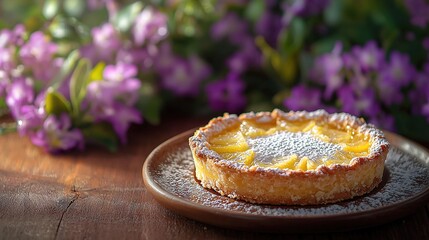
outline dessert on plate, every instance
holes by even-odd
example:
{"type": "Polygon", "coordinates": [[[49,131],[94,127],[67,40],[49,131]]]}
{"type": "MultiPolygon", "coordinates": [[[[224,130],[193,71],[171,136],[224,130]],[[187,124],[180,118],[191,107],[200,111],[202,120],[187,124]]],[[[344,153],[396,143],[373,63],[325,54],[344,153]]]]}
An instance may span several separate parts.
{"type": "Polygon", "coordinates": [[[329,114],[323,110],[311,112],[284,112],[277,109],[271,112],[247,113],[239,115],[228,114],[211,120],[206,126],[199,128],[189,140],[194,160],[196,177],[203,187],[214,190],[229,197],[254,203],[269,204],[307,205],[337,202],[365,194],[374,189],[382,180],[384,164],[390,145],[385,138],[382,131],[367,123],[363,119],[344,113],[329,114]]]}

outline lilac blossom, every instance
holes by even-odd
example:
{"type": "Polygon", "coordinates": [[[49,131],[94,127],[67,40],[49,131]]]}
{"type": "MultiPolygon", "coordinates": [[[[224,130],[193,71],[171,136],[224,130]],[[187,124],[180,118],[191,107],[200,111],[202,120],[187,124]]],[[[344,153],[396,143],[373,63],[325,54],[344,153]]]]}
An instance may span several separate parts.
{"type": "Polygon", "coordinates": [[[291,91],[291,95],[284,100],[283,104],[289,109],[295,111],[303,110],[312,111],[319,109],[321,106],[321,94],[320,90],[316,88],[312,88],[302,85],[298,85],[293,87],[291,91]]]}
{"type": "Polygon", "coordinates": [[[6,47],[10,44],[12,37],[13,32],[8,29],[4,29],[0,31],[0,48],[4,48],[6,47]]]}
{"type": "Polygon", "coordinates": [[[240,47],[240,49],[236,52],[227,60],[227,64],[230,70],[238,73],[242,73],[243,72],[249,68],[260,66],[262,62],[262,56],[260,52],[256,47],[251,39],[246,39],[248,40],[244,41],[240,47]]]}
{"type": "Polygon", "coordinates": [[[156,44],[162,40],[166,37],[168,32],[167,25],[167,16],[162,13],[157,11],[151,7],[146,7],[137,17],[134,23],[133,30],[132,29],[134,43],[138,46],[145,44],[156,44]]]}
{"type": "Polygon", "coordinates": [[[129,127],[132,123],[141,123],[142,121],[140,113],[133,107],[138,99],[141,82],[136,77],[137,73],[137,69],[134,65],[119,63],[116,65],[110,65],[106,66],[103,72],[103,79],[90,83],[87,88],[87,95],[84,104],[89,110],[88,113],[96,122],[101,122],[105,121],[110,123],[120,139],[122,143],[126,143],[126,134],[129,127]]]}
{"type": "Polygon", "coordinates": [[[344,66],[343,58],[341,54],[342,48],[342,44],[339,42],[337,42],[332,52],[323,55],[319,57],[315,60],[314,67],[310,74],[310,78],[316,82],[322,83],[322,84],[326,85],[325,93],[324,94],[325,98],[330,98],[336,89],[337,90],[342,85],[344,81],[344,77],[341,71],[344,66]]]}
{"type": "Polygon", "coordinates": [[[270,45],[275,47],[276,46],[278,37],[283,26],[281,18],[281,16],[277,14],[272,12],[268,9],[267,9],[260,18],[256,24],[256,33],[264,37],[265,41],[270,45]]]}
{"type": "Polygon", "coordinates": [[[396,85],[389,83],[391,82],[379,80],[377,85],[379,90],[379,95],[382,102],[389,106],[393,104],[397,104],[402,102],[403,100],[403,96],[401,92],[401,88],[396,85]]]}
{"type": "Polygon", "coordinates": [[[370,88],[365,89],[365,90],[358,94],[348,85],[344,85],[339,89],[338,94],[339,99],[342,105],[342,111],[355,115],[359,116],[363,114],[367,116],[375,116],[380,113],[381,108],[377,102],[375,92],[370,88]]]}
{"type": "Polygon", "coordinates": [[[399,88],[407,85],[414,79],[416,71],[414,67],[411,63],[408,55],[400,53],[401,52],[394,51],[391,55],[388,63],[383,68],[380,73],[380,81],[387,85],[392,85],[399,88]]]}
{"type": "Polygon", "coordinates": [[[292,19],[296,16],[306,17],[316,15],[320,13],[329,5],[330,1],[331,0],[318,0],[314,1],[306,0],[290,0],[292,1],[287,1],[283,6],[284,13],[283,20],[284,24],[288,25],[292,19]]]}
{"type": "Polygon", "coordinates": [[[410,18],[412,24],[421,28],[424,28],[429,22],[429,4],[427,1],[423,0],[405,0],[404,2],[406,7],[408,11],[411,16],[411,20],[410,18]]]}
{"type": "Polygon", "coordinates": [[[43,124],[42,128],[29,137],[35,145],[45,148],[48,151],[53,152],[57,152],[63,150],[69,150],[74,148],[83,149],[84,139],[82,134],[79,129],[74,128],[73,130],[70,117],[66,114],[63,114],[58,117],[51,115],[47,117],[43,124]]]}
{"type": "Polygon", "coordinates": [[[31,67],[38,67],[43,66],[43,64],[51,62],[52,59],[57,50],[57,45],[54,43],[49,41],[42,32],[34,32],[30,37],[28,42],[23,45],[20,51],[20,56],[22,61],[24,65],[31,67]]]}
{"type": "Polygon", "coordinates": [[[8,106],[11,111],[12,114],[16,119],[19,115],[19,111],[22,106],[27,105],[32,103],[34,99],[34,93],[32,81],[26,78],[18,78],[20,79],[15,79],[13,83],[9,85],[7,89],[6,90],[7,94],[6,98],[6,102],[8,106]]]}
{"type": "Polygon", "coordinates": [[[245,86],[243,81],[237,73],[232,72],[227,75],[225,79],[215,81],[215,82],[208,84],[206,88],[206,92],[208,99],[209,104],[212,110],[216,111],[220,111],[237,112],[243,109],[246,103],[246,98],[244,92],[245,86]]]}
{"type": "Polygon", "coordinates": [[[34,75],[35,79],[44,81],[46,82],[51,80],[53,76],[57,73],[61,66],[64,59],[58,58],[54,58],[58,48],[56,44],[52,42],[50,42],[42,32],[35,32],[29,38],[28,42],[24,43],[19,53],[21,61],[25,67],[32,70],[34,75]],[[46,71],[47,68],[50,71],[46,71]]]}
{"type": "Polygon", "coordinates": [[[384,61],[384,51],[378,47],[376,43],[374,41],[370,41],[367,43],[362,47],[358,46],[356,46],[352,48],[352,52],[356,59],[362,71],[365,72],[379,70],[382,65],[383,67],[384,61]]]}
{"type": "Polygon", "coordinates": [[[31,135],[32,134],[43,125],[44,120],[46,117],[46,113],[43,106],[41,106],[34,104],[28,104],[30,105],[26,105],[19,107],[21,108],[17,108],[17,114],[16,118],[17,122],[17,129],[21,136],[27,135],[31,135]]]}
{"type": "Polygon", "coordinates": [[[167,61],[174,61],[169,65],[164,65],[169,68],[158,67],[160,68],[161,83],[164,88],[171,91],[175,94],[179,96],[194,96],[198,94],[200,82],[204,79],[210,74],[210,70],[208,66],[202,60],[196,56],[193,56],[188,59],[184,59],[173,55],[171,59],[167,61]]]}
{"type": "Polygon", "coordinates": [[[9,72],[10,71],[16,67],[16,60],[14,54],[15,50],[16,51],[15,47],[10,47],[6,48],[0,48],[0,70],[7,71],[9,72]]]}
{"type": "Polygon", "coordinates": [[[117,52],[116,61],[117,63],[121,63],[130,64],[137,66],[143,71],[150,71],[153,69],[155,60],[158,54],[158,49],[157,49],[153,51],[148,51],[148,48],[142,48],[132,47],[134,48],[125,49],[121,49],[117,52]]]}
{"type": "Polygon", "coordinates": [[[80,51],[83,56],[92,60],[93,62],[104,61],[110,62],[114,56],[117,51],[122,47],[122,43],[119,34],[112,24],[106,23],[98,27],[96,27],[91,30],[91,34],[93,42],[90,44],[82,47],[80,51]]]}
{"type": "Polygon", "coordinates": [[[228,13],[212,26],[211,31],[211,36],[216,40],[220,40],[225,39],[232,43],[236,44],[240,44],[244,40],[247,38],[248,27],[245,21],[239,18],[237,14],[232,13],[228,13]]]}

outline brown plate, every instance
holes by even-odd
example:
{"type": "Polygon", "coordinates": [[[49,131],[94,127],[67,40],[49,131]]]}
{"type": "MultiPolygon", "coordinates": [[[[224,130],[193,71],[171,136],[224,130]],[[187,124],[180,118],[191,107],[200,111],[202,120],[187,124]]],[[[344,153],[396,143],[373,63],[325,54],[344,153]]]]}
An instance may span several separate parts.
{"type": "Polygon", "coordinates": [[[194,166],[191,152],[188,143],[188,138],[193,134],[194,130],[190,130],[174,137],[161,144],[147,158],[143,167],[143,179],[148,190],[161,205],[177,213],[192,219],[217,226],[243,230],[277,232],[314,232],[343,231],[382,224],[399,218],[411,213],[429,202],[429,153],[422,147],[402,137],[386,131],[387,140],[393,145],[386,160],[385,171],[382,182],[375,190],[363,196],[339,203],[315,206],[278,206],[253,204],[228,198],[200,186],[194,176],[194,166]]]}

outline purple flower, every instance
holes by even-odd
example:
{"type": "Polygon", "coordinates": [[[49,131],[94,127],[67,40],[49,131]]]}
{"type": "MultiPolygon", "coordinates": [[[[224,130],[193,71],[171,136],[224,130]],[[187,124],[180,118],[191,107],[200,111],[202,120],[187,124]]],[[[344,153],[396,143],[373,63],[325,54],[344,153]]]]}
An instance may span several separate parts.
{"type": "Polygon", "coordinates": [[[283,26],[281,18],[281,16],[274,13],[269,10],[266,10],[256,24],[256,33],[264,37],[265,41],[272,46],[276,47],[278,37],[281,30],[283,26]]]}
{"type": "Polygon", "coordinates": [[[34,32],[30,37],[28,42],[23,45],[20,51],[21,61],[22,59],[23,64],[31,68],[34,67],[40,67],[45,68],[44,64],[51,62],[52,59],[57,50],[57,45],[49,41],[42,32],[34,32]]]}
{"type": "Polygon", "coordinates": [[[291,95],[285,99],[283,103],[285,107],[291,110],[295,111],[304,110],[309,111],[313,111],[321,108],[321,93],[319,89],[314,88],[310,88],[303,85],[298,85],[293,87],[291,91],[291,95]]]}
{"type": "Polygon", "coordinates": [[[141,84],[140,80],[134,78],[137,72],[136,68],[133,65],[119,64],[115,66],[113,65],[108,65],[104,70],[103,75],[105,79],[100,81],[95,81],[89,84],[87,88],[87,97],[89,101],[89,105],[94,104],[92,105],[98,106],[99,104],[110,105],[114,104],[114,102],[121,102],[127,106],[131,106],[135,104],[139,96],[139,92],[141,84]]]}
{"type": "Polygon", "coordinates": [[[0,31],[0,48],[4,48],[11,44],[12,40],[13,32],[8,29],[4,29],[0,31]]]}
{"type": "Polygon", "coordinates": [[[103,72],[103,77],[108,81],[117,82],[121,82],[125,80],[126,79],[135,77],[137,73],[137,68],[133,65],[120,63],[116,65],[110,65],[106,66],[103,72]]]}
{"type": "Polygon", "coordinates": [[[356,46],[352,48],[352,52],[358,64],[363,72],[373,71],[377,70],[382,66],[384,65],[384,51],[378,47],[376,43],[373,41],[371,41],[367,43],[364,47],[356,46]]]}
{"type": "Polygon", "coordinates": [[[397,104],[402,102],[403,100],[403,95],[399,86],[392,84],[387,81],[378,81],[378,83],[379,95],[382,102],[389,106],[393,104],[397,104]]]}
{"type": "Polygon", "coordinates": [[[415,72],[416,72],[414,67],[411,63],[408,55],[393,51],[390,57],[390,61],[383,68],[380,73],[380,81],[386,85],[392,85],[399,88],[405,86],[411,82],[415,76],[415,72]]]}
{"type": "Polygon", "coordinates": [[[429,4],[427,1],[423,0],[405,0],[404,2],[407,9],[411,16],[411,23],[416,26],[423,28],[426,26],[429,21],[429,4]]]}
{"type": "Polygon", "coordinates": [[[221,80],[208,84],[206,88],[206,92],[211,109],[215,111],[220,111],[237,112],[243,109],[246,103],[246,98],[244,92],[245,87],[243,81],[237,73],[232,72],[227,75],[225,79],[221,80]]]}
{"type": "Polygon", "coordinates": [[[117,52],[116,61],[117,63],[121,63],[130,64],[137,66],[142,70],[145,71],[149,71],[153,70],[154,65],[156,56],[158,55],[158,49],[157,49],[153,51],[148,51],[152,46],[145,48],[139,48],[121,49],[117,52]]]}
{"type": "MultiPolygon", "coordinates": [[[[89,108],[89,115],[97,122],[109,122],[112,126],[115,131],[118,135],[122,143],[126,143],[126,134],[129,127],[132,123],[141,123],[142,119],[140,113],[134,108],[130,106],[119,101],[115,101],[107,100],[107,102],[105,98],[100,99],[100,96],[94,96],[92,89],[88,87],[88,93],[87,97],[89,108]]],[[[101,86],[96,84],[92,84],[92,86],[101,86]]],[[[112,97],[107,95],[109,99],[112,97]]]]}
{"type": "Polygon", "coordinates": [[[24,66],[32,70],[35,79],[37,80],[50,81],[60,68],[63,62],[63,58],[58,58],[54,59],[54,55],[55,55],[58,48],[56,44],[50,41],[46,38],[42,32],[34,32],[30,37],[28,42],[24,43],[19,53],[24,66]],[[45,70],[49,68],[49,71],[45,70]]]}
{"type": "Polygon", "coordinates": [[[13,47],[9,47],[7,48],[0,48],[0,70],[9,71],[10,71],[16,67],[16,60],[14,54],[14,52],[17,50],[13,47]]]}
{"type": "Polygon", "coordinates": [[[112,24],[108,23],[106,23],[101,26],[93,28],[91,31],[91,33],[95,47],[101,50],[106,51],[113,51],[117,49],[121,46],[121,43],[120,38],[118,33],[112,24]]]}
{"type": "Polygon", "coordinates": [[[98,81],[91,82],[87,88],[87,94],[83,104],[85,109],[88,109],[88,115],[96,122],[106,122],[110,123],[120,139],[122,143],[126,143],[126,134],[129,127],[132,123],[141,123],[142,119],[140,114],[134,107],[134,106],[138,99],[141,86],[140,80],[136,79],[137,69],[134,65],[122,63],[118,63],[117,65],[110,65],[106,66],[103,72],[103,78],[98,81]]]}
{"type": "Polygon", "coordinates": [[[11,111],[12,114],[16,119],[19,115],[19,111],[22,106],[33,103],[34,97],[34,92],[32,82],[28,79],[22,78],[18,78],[20,79],[15,79],[13,83],[9,85],[6,91],[7,96],[6,97],[6,102],[8,106],[11,111]]]}
{"type": "Polygon", "coordinates": [[[355,93],[351,87],[347,85],[340,87],[338,92],[338,96],[340,101],[342,105],[342,111],[358,116],[364,114],[370,117],[377,116],[381,110],[379,104],[377,103],[376,96],[374,92],[370,87],[366,89],[360,93],[355,93]]]}
{"type": "Polygon", "coordinates": [[[93,39],[93,44],[91,44],[81,50],[84,56],[89,56],[91,60],[95,61],[100,60],[109,61],[118,49],[120,49],[122,43],[121,42],[119,34],[111,23],[106,23],[99,27],[96,27],[91,30],[91,34],[93,39]]]}
{"type": "Polygon", "coordinates": [[[5,48],[9,46],[20,46],[23,44],[23,40],[25,32],[25,27],[21,24],[19,24],[15,26],[13,30],[5,29],[1,30],[0,33],[0,48],[5,48]]]}
{"type": "Polygon", "coordinates": [[[156,44],[167,36],[168,31],[167,26],[167,16],[157,11],[151,7],[146,7],[138,16],[135,21],[132,32],[134,41],[136,45],[140,46],[146,43],[152,44],[156,44]]]}
{"type": "Polygon", "coordinates": [[[17,129],[21,136],[27,135],[31,135],[32,134],[43,125],[43,122],[46,117],[46,114],[43,106],[31,105],[24,105],[18,109],[16,119],[18,125],[17,129]]]}
{"type": "Polygon", "coordinates": [[[248,37],[247,31],[248,29],[247,25],[245,21],[239,18],[239,16],[233,13],[229,13],[226,15],[213,25],[211,31],[211,35],[215,40],[219,40],[226,39],[232,43],[239,45],[242,41],[248,37]]]}
{"type": "Polygon", "coordinates": [[[330,1],[331,0],[318,0],[314,1],[306,0],[291,0],[293,1],[286,2],[283,6],[284,11],[284,15],[283,20],[286,25],[288,25],[292,19],[296,16],[306,17],[316,15],[320,13],[329,5],[330,1]]]}
{"type": "Polygon", "coordinates": [[[310,78],[315,81],[326,85],[325,93],[324,94],[325,98],[330,98],[334,92],[342,85],[344,81],[344,77],[341,71],[344,66],[343,56],[341,56],[342,46],[343,45],[338,41],[331,53],[329,53],[322,55],[315,60],[314,67],[310,73],[310,78]]]}
{"type": "Polygon", "coordinates": [[[139,111],[133,108],[128,107],[120,104],[115,104],[109,109],[105,109],[108,111],[105,113],[111,113],[106,115],[104,120],[106,120],[112,124],[113,128],[118,135],[121,143],[125,144],[127,142],[126,135],[129,128],[132,123],[141,123],[142,119],[139,111]]]}
{"type": "Polygon", "coordinates": [[[53,152],[57,152],[63,150],[69,150],[75,148],[83,149],[84,139],[82,134],[79,129],[72,128],[71,121],[67,114],[62,114],[61,116],[57,117],[53,115],[47,117],[43,124],[42,128],[29,137],[35,145],[45,148],[48,151],[53,152]]]}
{"type": "Polygon", "coordinates": [[[202,60],[195,56],[193,56],[188,59],[184,59],[177,57],[171,60],[175,61],[168,68],[164,69],[161,68],[160,76],[161,75],[162,86],[166,89],[171,91],[179,96],[194,96],[198,93],[199,89],[199,85],[201,81],[209,75],[210,70],[206,64],[202,60]]]}
{"type": "Polygon", "coordinates": [[[248,69],[249,68],[260,66],[262,62],[262,56],[261,54],[256,47],[251,39],[247,39],[247,40],[243,42],[240,49],[236,52],[227,60],[227,64],[230,70],[234,72],[241,73],[248,69]]]}

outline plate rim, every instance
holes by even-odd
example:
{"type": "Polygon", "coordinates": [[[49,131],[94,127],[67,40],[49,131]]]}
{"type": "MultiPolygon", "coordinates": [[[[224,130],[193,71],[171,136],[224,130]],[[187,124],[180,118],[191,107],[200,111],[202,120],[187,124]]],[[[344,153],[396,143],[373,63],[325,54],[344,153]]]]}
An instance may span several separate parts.
{"type": "MultiPolygon", "coordinates": [[[[161,154],[162,150],[168,146],[175,143],[188,138],[198,129],[194,128],[178,134],[168,139],[153,149],[144,162],[142,170],[143,181],[146,188],[159,204],[179,214],[192,219],[218,226],[240,229],[238,226],[226,226],[212,221],[208,221],[204,218],[190,215],[188,211],[204,213],[212,215],[237,219],[253,222],[268,220],[281,222],[302,221],[310,222],[312,221],[317,222],[322,220],[333,221],[340,221],[349,220],[358,221],[366,217],[377,218],[382,215],[384,220],[388,217],[387,221],[380,221],[380,224],[362,224],[362,226],[356,226],[346,230],[354,229],[378,225],[398,219],[414,212],[425,203],[429,202],[429,185],[419,193],[414,195],[409,199],[402,200],[386,206],[352,213],[324,214],[317,214],[308,216],[302,215],[279,216],[256,214],[217,208],[203,205],[185,199],[165,189],[152,178],[151,179],[150,165],[154,160],[157,154],[161,154]],[[174,200],[174,204],[169,203],[174,200]],[[401,207],[401,211],[396,209],[401,207]]],[[[397,134],[389,131],[384,131],[387,138],[395,138],[400,143],[405,142],[412,145],[429,157],[429,152],[423,146],[397,134]]],[[[417,156],[404,149],[399,146],[395,145],[399,149],[410,154],[423,161],[417,156]]],[[[425,166],[429,169],[429,165],[425,166]]],[[[273,232],[272,228],[269,232],[273,232]]]]}

